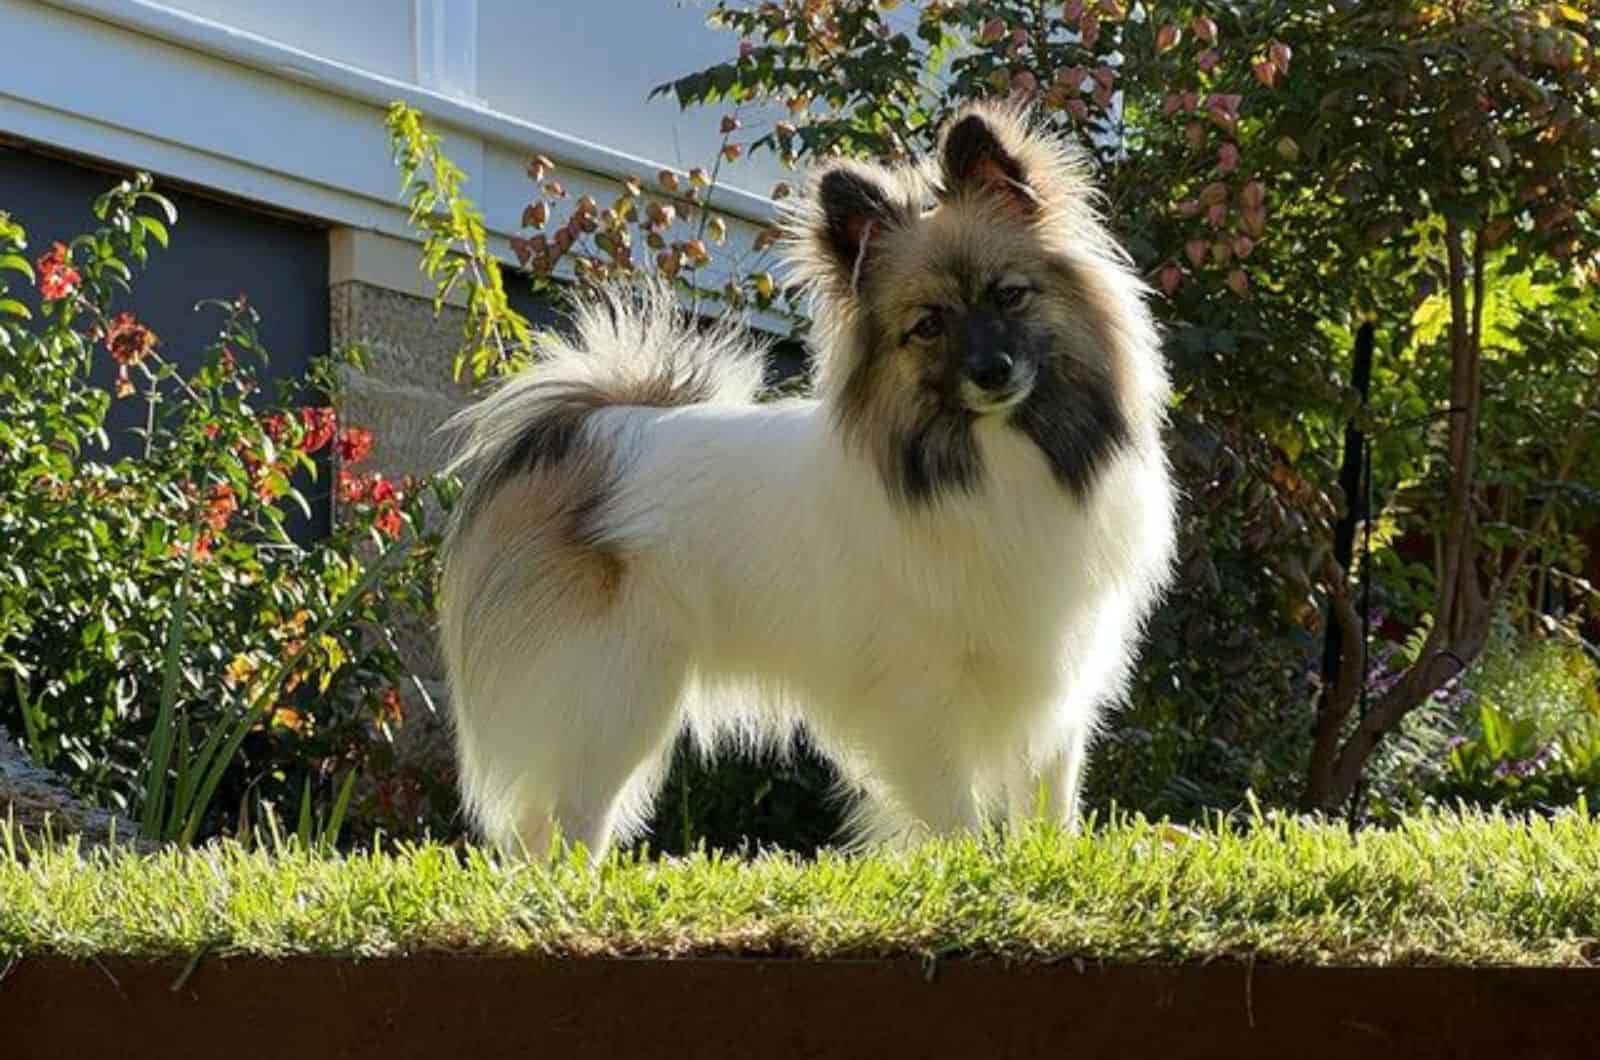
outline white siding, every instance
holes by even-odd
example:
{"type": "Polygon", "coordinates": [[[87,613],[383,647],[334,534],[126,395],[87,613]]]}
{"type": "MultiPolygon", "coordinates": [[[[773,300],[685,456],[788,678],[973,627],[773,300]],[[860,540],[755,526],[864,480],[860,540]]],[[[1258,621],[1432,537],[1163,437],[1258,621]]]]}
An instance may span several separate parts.
{"type": "MultiPolygon", "coordinates": [[[[671,97],[647,98],[655,86],[735,55],[736,41],[729,33],[704,26],[704,5],[666,0],[549,0],[535,4],[522,0],[480,0],[479,93],[490,107],[561,132],[679,168],[713,165],[720,144],[719,111],[708,107],[682,111],[671,97]]],[[[739,162],[723,173],[730,185],[761,195],[767,194],[781,170],[769,156],[739,162]]]]}
{"type": "Polygon", "coordinates": [[[414,0],[208,0],[165,0],[165,5],[214,22],[263,37],[382,76],[409,81],[415,78],[413,23],[414,0]]]}

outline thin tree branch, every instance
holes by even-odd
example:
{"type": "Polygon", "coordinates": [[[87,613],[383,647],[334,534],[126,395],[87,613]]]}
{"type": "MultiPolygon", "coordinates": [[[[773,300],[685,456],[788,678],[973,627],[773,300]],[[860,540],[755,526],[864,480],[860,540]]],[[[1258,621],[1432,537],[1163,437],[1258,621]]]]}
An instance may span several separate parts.
{"type": "Polygon", "coordinates": [[[1340,660],[1337,673],[1321,700],[1315,724],[1313,745],[1307,785],[1302,801],[1306,809],[1328,808],[1337,801],[1329,798],[1334,786],[1335,768],[1338,761],[1343,728],[1354,707],[1363,681],[1362,664],[1361,621],[1350,595],[1348,574],[1331,556],[1326,562],[1323,575],[1329,586],[1330,621],[1336,624],[1340,641],[1340,660]]]}
{"type": "Polygon", "coordinates": [[[1445,239],[1448,259],[1449,294],[1451,310],[1450,331],[1452,393],[1451,408],[1461,410],[1450,418],[1448,454],[1449,474],[1444,535],[1444,565],[1440,582],[1440,599],[1434,627],[1429,636],[1430,647],[1436,649],[1453,627],[1459,584],[1462,538],[1466,531],[1471,500],[1463,476],[1467,454],[1468,427],[1471,416],[1471,381],[1467,363],[1470,356],[1466,294],[1467,277],[1461,229],[1453,220],[1446,219],[1445,239]]]}

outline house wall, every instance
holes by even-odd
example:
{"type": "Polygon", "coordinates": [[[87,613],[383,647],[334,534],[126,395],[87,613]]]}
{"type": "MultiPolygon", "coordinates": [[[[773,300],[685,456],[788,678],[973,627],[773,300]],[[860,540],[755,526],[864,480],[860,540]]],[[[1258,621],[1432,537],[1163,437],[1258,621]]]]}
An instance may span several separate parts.
{"type": "MultiPolygon", "coordinates": [[[[275,0],[167,0],[166,6],[244,32],[255,34],[306,52],[341,61],[379,75],[402,81],[414,80],[415,0],[275,0]]],[[[525,3],[530,12],[542,5],[525,3]]]]}
{"type": "MultiPolygon", "coordinates": [[[[0,27],[26,45],[12,49],[0,74],[0,131],[50,146],[106,158],[357,229],[409,237],[382,121],[385,106],[398,98],[419,107],[442,133],[504,256],[533,190],[523,170],[535,152],[555,159],[572,193],[613,198],[621,176],[710,163],[719,141],[715,111],[680,112],[669,100],[644,98],[657,81],[727,55],[728,40],[703,28],[694,9],[617,0],[524,4],[463,0],[364,0],[351,6],[325,5],[333,14],[275,21],[260,13],[280,6],[219,0],[185,0],[183,7],[146,0],[0,0],[0,27]],[[436,40],[416,28],[436,20],[414,16],[423,7],[446,13],[436,40]]],[[[775,214],[763,195],[777,172],[759,158],[728,169],[713,202],[735,217],[731,239],[744,246],[775,214]]]]}
{"type": "MultiPolygon", "coordinates": [[[[397,81],[426,87],[568,136],[663,164],[709,165],[721,145],[715,113],[681,112],[670,99],[649,100],[650,90],[683,74],[730,58],[736,44],[731,35],[703,24],[709,3],[654,0],[355,0],[335,4],[305,0],[165,0],[171,8],[397,81]],[[435,36],[440,37],[450,70],[435,72],[429,66],[435,36]]],[[[771,159],[759,159],[728,174],[733,185],[762,196],[781,175],[771,159]]]]}

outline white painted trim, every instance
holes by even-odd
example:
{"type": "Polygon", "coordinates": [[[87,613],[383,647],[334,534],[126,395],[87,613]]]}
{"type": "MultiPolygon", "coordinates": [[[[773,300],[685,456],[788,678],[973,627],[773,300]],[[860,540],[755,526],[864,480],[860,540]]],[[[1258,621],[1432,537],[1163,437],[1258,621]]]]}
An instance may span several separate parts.
{"type": "Polygon", "coordinates": [[[287,177],[180,143],[144,136],[80,116],[0,94],[0,132],[128,169],[145,170],[309,217],[329,220],[405,238],[411,235],[404,211],[393,205],[287,177]]]}
{"type": "Polygon", "coordinates": [[[478,41],[479,25],[477,0],[415,0],[413,28],[417,83],[422,87],[454,98],[471,100],[481,106],[482,100],[478,93],[478,41]]]}
{"type": "MultiPolygon", "coordinates": [[[[314,88],[322,92],[379,107],[398,99],[417,107],[435,119],[463,131],[531,154],[542,153],[569,166],[612,177],[676,168],[609,148],[489,109],[485,106],[369,72],[148,0],[10,0],[14,3],[38,3],[81,15],[314,88]]],[[[737,189],[719,186],[710,203],[719,210],[763,224],[770,223],[777,214],[772,200],[737,189]]]]}

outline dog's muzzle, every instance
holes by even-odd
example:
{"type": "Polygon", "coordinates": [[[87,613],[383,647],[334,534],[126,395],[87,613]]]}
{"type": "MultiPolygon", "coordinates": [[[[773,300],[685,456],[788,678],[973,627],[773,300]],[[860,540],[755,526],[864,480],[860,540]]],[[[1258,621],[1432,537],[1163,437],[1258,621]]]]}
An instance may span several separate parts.
{"type": "Polygon", "coordinates": [[[965,361],[961,389],[963,401],[973,411],[984,413],[999,411],[1015,406],[1029,395],[1036,377],[1036,369],[1032,364],[1020,363],[1010,354],[1005,352],[987,352],[979,357],[970,357],[965,361]]]}

